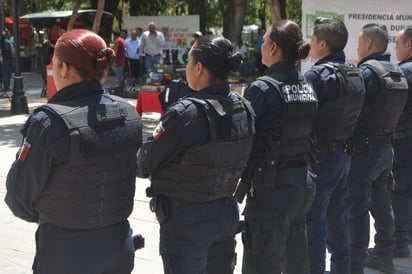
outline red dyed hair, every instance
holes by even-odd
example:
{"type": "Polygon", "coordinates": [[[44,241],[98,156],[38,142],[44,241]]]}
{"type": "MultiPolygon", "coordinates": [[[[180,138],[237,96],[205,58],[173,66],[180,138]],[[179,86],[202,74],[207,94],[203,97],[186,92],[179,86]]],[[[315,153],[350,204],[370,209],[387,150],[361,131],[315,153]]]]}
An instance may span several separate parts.
{"type": "Polygon", "coordinates": [[[74,29],[64,33],[56,42],[54,54],[58,60],[74,67],[79,73],[84,80],[101,80],[105,77],[107,69],[113,64],[115,58],[115,54],[113,50],[107,47],[106,43],[100,36],[93,32],[85,29],[74,29]]]}

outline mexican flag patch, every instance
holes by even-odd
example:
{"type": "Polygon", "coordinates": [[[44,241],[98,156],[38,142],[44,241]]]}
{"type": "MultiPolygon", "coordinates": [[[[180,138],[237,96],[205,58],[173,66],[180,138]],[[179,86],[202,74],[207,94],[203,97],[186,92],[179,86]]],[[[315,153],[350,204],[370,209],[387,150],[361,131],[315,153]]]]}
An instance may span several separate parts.
{"type": "Polygon", "coordinates": [[[18,157],[19,161],[24,162],[30,150],[31,144],[26,141],[28,140],[25,140],[19,151],[19,155],[18,157]]]}

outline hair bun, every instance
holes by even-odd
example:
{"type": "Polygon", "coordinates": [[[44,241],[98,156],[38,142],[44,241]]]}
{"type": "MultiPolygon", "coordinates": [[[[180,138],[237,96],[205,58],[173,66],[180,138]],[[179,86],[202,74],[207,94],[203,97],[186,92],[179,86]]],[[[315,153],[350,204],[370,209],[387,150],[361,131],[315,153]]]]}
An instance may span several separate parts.
{"type": "Polygon", "coordinates": [[[97,53],[95,61],[96,61],[96,64],[98,67],[102,66],[107,68],[111,66],[114,63],[115,57],[113,49],[109,48],[104,48],[106,49],[102,49],[101,51],[97,53]]]}
{"type": "Polygon", "coordinates": [[[235,71],[236,70],[240,67],[242,60],[242,56],[240,52],[236,52],[229,57],[228,58],[229,65],[231,69],[235,71]]]}

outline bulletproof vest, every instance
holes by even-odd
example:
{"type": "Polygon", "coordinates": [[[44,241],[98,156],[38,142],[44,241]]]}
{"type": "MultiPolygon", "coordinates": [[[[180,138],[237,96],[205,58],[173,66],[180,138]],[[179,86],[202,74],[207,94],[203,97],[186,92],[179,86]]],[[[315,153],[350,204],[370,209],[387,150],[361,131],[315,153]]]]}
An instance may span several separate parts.
{"type": "Polygon", "coordinates": [[[193,202],[204,202],[232,196],[234,190],[245,167],[251,151],[252,139],[254,132],[254,111],[248,102],[238,95],[231,94],[231,98],[214,95],[201,95],[197,94],[185,98],[179,102],[188,105],[193,103],[201,107],[205,111],[209,129],[209,142],[200,146],[191,147],[182,152],[176,159],[163,168],[152,175],[151,188],[154,195],[163,194],[193,202]]]}
{"type": "Polygon", "coordinates": [[[337,76],[337,90],[338,94],[335,99],[323,102],[317,113],[314,126],[317,140],[321,142],[338,142],[347,140],[352,133],[357,123],[363,104],[365,96],[365,89],[362,75],[357,67],[343,64],[328,62],[323,65],[337,76]]]}
{"type": "Polygon", "coordinates": [[[367,60],[363,65],[369,68],[378,76],[380,83],[380,91],[373,101],[369,102],[363,108],[360,115],[357,129],[357,133],[368,135],[385,135],[392,134],[395,130],[398,121],[407,99],[408,85],[405,77],[401,69],[396,65],[394,65],[394,69],[389,69],[377,60],[367,60]]]}
{"type": "Polygon", "coordinates": [[[295,157],[301,155],[306,155],[307,151],[307,145],[313,130],[313,123],[315,118],[317,107],[317,97],[312,87],[307,81],[302,78],[295,82],[288,82],[282,83],[268,76],[264,76],[257,78],[273,85],[282,99],[283,103],[283,112],[280,119],[280,123],[278,127],[270,130],[260,130],[256,132],[256,145],[264,146],[269,143],[275,145],[278,154],[284,158],[295,157]]]}
{"type": "MultiPolygon", "coordinates": [[[[404,108],[402,112],[395,130],[394,139],[397,140],[408,139],[412,138],[412,86],[409,86],[408,95],[408,97],[404,108]]],[[[412,65],[406,68],[411,74],[412,72],[412,65]]],[[[404,70],[406,69],[402,67],[403,71],[404,70]]]]}
{"type": "Polygon", "coordinates": [[[137,150],[141,145],[142,123],[137,113],[129,103],[116,100],[109,103],[78,106],[78,102],[69,102],[49,103],[38,109],[49,112],[62,118],[67,127],[70,138],[69,160],[64,164],[53,166],[46,186],[35,208],[39,213],[39,223],[52,223],[63,227],[75,229],[91,229],[109,226],[120,222],[126,219],[132,211],[135,188],[136,170],[136,158],[137,150]]]}

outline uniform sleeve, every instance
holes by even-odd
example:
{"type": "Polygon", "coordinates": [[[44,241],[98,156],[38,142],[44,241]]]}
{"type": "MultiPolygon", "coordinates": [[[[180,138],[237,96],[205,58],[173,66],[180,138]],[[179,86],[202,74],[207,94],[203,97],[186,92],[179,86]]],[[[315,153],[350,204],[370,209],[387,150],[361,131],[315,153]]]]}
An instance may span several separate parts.
{"type": "Polygon", "coordinates": [[[244,96],[247,100],[249,100],[255,112],[255,120],[257,121],[261,119],[264,115],[265,111],[265,107],[267,103],[266,100],[264,92],[258,87],[254,85],[252,85],[245,91],[244,96]]]}
{"type": "Polygon", "coordinates": [[[305,77],[312,85],[316,94],[320,106],[324,102],[329,101],[334,99],[338,97],[337,81],[336,74],[330,72],[326,69],[322,69],[321,74],[313,70],[310,70],[305,73],[305,77]]]}
{"type": "Polygon", "coordinates": [[[30,222],[37,222],[38,215],[34,208],[42,192],[46,185],[48,177],[54,165],[66,161],[68,157],[68,149],[69,143],[67,131],[62,121],[50,119],[43,111],[29,118],[24,136],[24,142],[17,155],[17,159],[13,163],[8,173],[6,184],[7,191],[5,201],[15,216],[19,217],[30,222]]]}
{"type": "Polygon", "coordinates": [[[197,107],[193,104],[187,106],[181,103],[170,106],[162,116],[159,123],[151,136],[144,142],[142,147],[139,151],[137,157],[137,176],[145,178],[153,174],[175,158],[186,148],[192,146],[204,145],[208,140],[208,125],[205,114],[201,111],[199,112],[197,107]]]}
{"type": "Polygon", "coordinates": [[[320,75],[314,71],[312,70],[308,70],[304,75],[308,82],[311,84],[315,91],[318,98],[319,99],[320,94],[318,94],[319,91],[321,86],[320,79],[320,75]]]}
{"type": "Polygon", "coordinates": [[[245,92],[244,97],[249,100],[256,114],[255,119],[255,128],[272,128],[275,126],[273,121],[277,121],[281,116],[283,112],[282,100],[280,96],[278,91],[271,85],[267,84],[263,81],[255,81],[245,92]]]}
{"type": "Polygon", "coordinates": [[[380,90],[380,81],[378,77],[370,68],[360,66],[360,71],[364,80],[364,82],[366,93],[365,103],[369,103],[367,102],[374,99],[373,98],[377,96],[380,90]]]}

